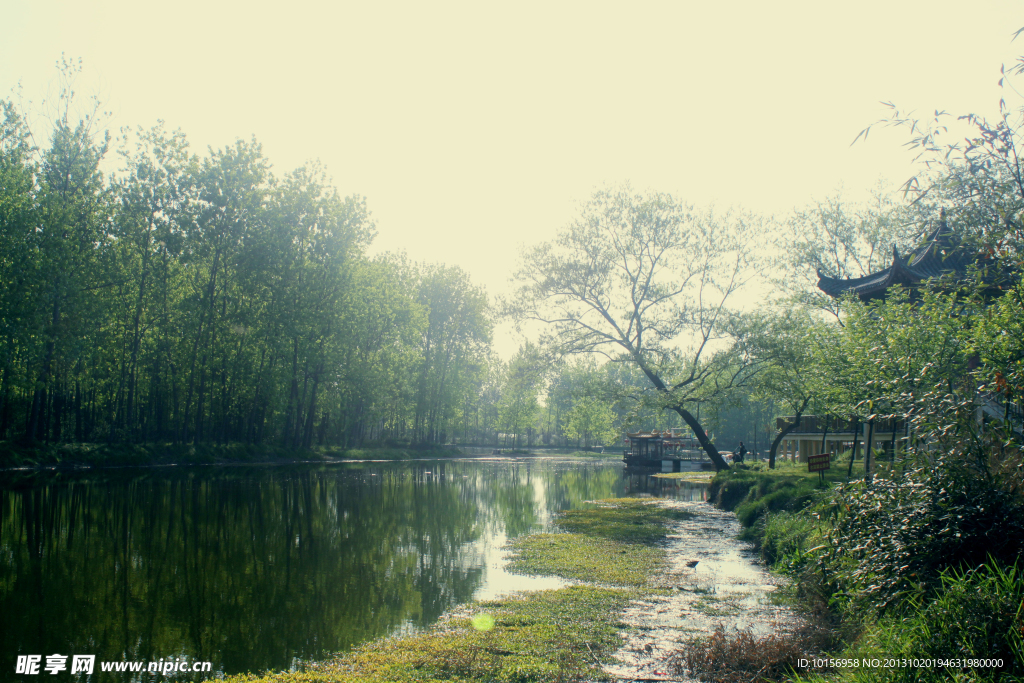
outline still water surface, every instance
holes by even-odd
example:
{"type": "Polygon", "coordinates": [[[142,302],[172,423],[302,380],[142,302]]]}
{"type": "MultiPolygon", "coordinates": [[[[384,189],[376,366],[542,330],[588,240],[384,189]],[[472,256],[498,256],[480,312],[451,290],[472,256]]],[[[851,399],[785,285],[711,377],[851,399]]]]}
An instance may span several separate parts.
{"type": "MultiPolygon", "coordinates": [[[[704,487],[624,472],[620,462],[547,458],[358,463],[267,467],[173,468],[42,475],[0,474],[0,679],[7,679],[20,655],[95,654],[97,661],[153,661],[170,658],[213,662],[213,674],[290,669],[381,636],[425,628],[457,604],[506,592],[558,586],[557,579],[531,579],[505,573],[502,547],[512,537],[549,529],[555,513],[601,498],[647,494],[701,500],[704,487]]],[[[97,674],[91,681],[120,680],[97,674]]]]}

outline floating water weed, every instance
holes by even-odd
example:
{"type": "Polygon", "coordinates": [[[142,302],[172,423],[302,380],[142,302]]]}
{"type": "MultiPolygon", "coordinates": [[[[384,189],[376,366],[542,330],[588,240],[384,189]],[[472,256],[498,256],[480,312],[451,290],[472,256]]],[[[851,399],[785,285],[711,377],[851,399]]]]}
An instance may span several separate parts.
{"type": "Polygon", "coordinates": [[[558,524],[571,533],[537,534],[516,539],[512,544],[513,559],[508,568],[517,572],[551,574],[587,581],[624,586],[645,586],[644,592],[620,588],[576,586],[473,604],[465,615],[446,619],[425,634],[375,641],[339,658],[311,666],[309,671],[228,678],[229,683],[348,683],[352,682],[389,683],[448,681],[493,681],[515,683],[609,680],[602,666],[621,645],[620,630],[625,627],[619,617],[630,601],[651,593],[655,579],[664,579],[668,563],[663,545],[668,521],[687,518],[691,513],[663,508],[646,501],[634,499],[601,500],[598,508],[570,512],[559,517],[558,524]]]}
{"type": "Polygon", "coordinates": [[[657,545],[666,538],[668,522],[693,517],[689,511],[668,509],[646,500],[626,498],[598,501],[600,507],[562,513],[556,523],[570,533],[536,534],[517,539],[511,543],[512,559],[508,569],[517,573],[554,575],[582,581],[629,586],[645,586],[663,574],[668,564],[665,550],[657,545]]]}
{"type": "Polygon", "coordinates": [[[566,531],[590,535],[630,544],[652,544],[664,540],[668,532],[666,523],[693,518],[693,513],[683,510],[662,507],[648,500],[631,498],[599,500],[600,507],[590,509],[566,511],[558,517],[557,524],[566,531]]]}
{"type": "Polygon", "coordinates": [[[667,562],[663,549],[640,545],[632,545],[584,535],[567,533],[563,534],[538,534],[515,540],[511,545],[513,557],[508,566],[509,571],[525,574],[553,575],[581,581],[629,586],[639,586],[646,585],[665,570],[667,562]]]}

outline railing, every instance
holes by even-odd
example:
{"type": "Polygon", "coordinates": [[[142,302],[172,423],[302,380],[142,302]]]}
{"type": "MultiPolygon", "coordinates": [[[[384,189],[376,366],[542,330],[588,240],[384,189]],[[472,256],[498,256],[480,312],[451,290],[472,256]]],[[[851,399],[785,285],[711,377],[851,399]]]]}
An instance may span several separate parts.
{"type": "Polygon", "coordinates": [[[695,461],[704,461],[709,459],[704,450],[700,448],[692,449],[680,449],[666,452],[654,451],[645,452],[635,451],[626,447],[623,451],[623,459],[654,460],[672,460],[695,461]]]}
{"type": "Polygon", "coordinates": [[[1024,434],[1024,411],[1021,406],[994,392],[979,392],[978,396],[983,411],[991,418],[1001,421],[1014,432],[1018,434],[1024,434]]]}

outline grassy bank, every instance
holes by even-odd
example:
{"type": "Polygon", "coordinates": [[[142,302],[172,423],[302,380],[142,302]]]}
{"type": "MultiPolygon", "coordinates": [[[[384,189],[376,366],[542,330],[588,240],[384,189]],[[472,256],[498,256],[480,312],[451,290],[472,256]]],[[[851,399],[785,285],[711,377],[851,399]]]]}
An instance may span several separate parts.
{"type": "MultiPolygon", "coordinates": [[[[908,470],[877,472],[872,482],[845,480],[845,469],[831,474],[825,485],[791,464],[773,471],[757,468],[737,468],[717,474],[709,490],[718,506],[734,510],[768,565],[794,578],[793,600],[822,628],[832,632],[831,656],[841,659],[882,662],[878,666],[810,670],[804,680],[874,681],[1021,680],[1024,675],[1024,567],[1019,559],[1024,548],[1024,507],[1019,484],[964,465],[939,459],[908,470]],[[912,664],[884,665],[906,659],[912,664]]],[[[789,650],[791,659],[810,654],[797,642],[789,650]]],[[[718,648],[722,654],[731,651],[728,638],[718,648]]],[[[760,646],[752,641],[743,647],[747,652],[760,646]]]]}
{"type": "Polygon", "coordinates": [[[291,449],[274,446],[245,444],[185,444],[163,443],[128,444],[95,444],[85,443],[25,446],[14,442],[0,442],[0,468],[87,467],[108,467],[176,465],[244,464],[377,459],[396,460],[457,456],[461,454],[459,450],[451,448],[377,447],[353,449],[327,448],[291,449]]]}
{"type": "Polygon", "coordinates": [[[424,634],[373,641],[352,652],[314,665],[305,672],[231,676],[228,683],[304,683],[472,681],[534,682],[608,679],[601,667],[621,645],[619,616],[631,600],[651,590],[666,564],[666,553],[661,544],[671,520],[684,517],[686,513],[662,509],[648,501],[632,499],[603,500],[594,509],[565,512],[557,520],[564,533],[532,535],[515,541],[511,547],[511,568],[524,573],[551,574],[591,583],[470,604],[444,619],[424,634]]]}
{"type": "Polygon", "coordinates": [[[618,449],[605,449],[605,453],[592,450],[573,450],[566,448],[542,447],[532,447],[519,449],[497,448],[495,454],[506,455],[528,455],[537,456],[548,455],[556,457],[563,457],[620,460],[622,459],[622,451],[618,449]]]}
{"type": "Polygon", "coordinates": [[[807,472],[807,464],[795,463],[778,463],[775,469],[768,469],[764,462],[738,466],[716,473],[709,488],[709,500],[722,509],[734,511],[743,526],[748,529],[768,513],[803,510],[814,498],[817,491],[845,480],[845,474],[838,467],[825,471],[824,483],[820,482],[819,474],[807,472]]]}
{"type": "MultiPolygon", "coordinates": [[[[463,456],[461,449],[450,447],[432,447],[375,445],[357,448],[317,447],[310,449],[292,449],[269,445],[238,444],[178,444],[170,443],[114,444],[102,443],[36,444],[29,446],[11,441],[0,441],[0,470],[12,468],[87,467],[119,467],[171,465],[251,464],[297,462],[326,462],[348,460],[401,460],[463,456]]],[[[576,451],[569,453],[551,453],[567,457],[602,459],[620,459],[619,452],[599,453],[588,451],[576,451]]],[[[504,455],[539,455],[545,452],[503,451],[504,455]]]]}
{"type": "Polygon", "coordinates": [[[579,450],[568,453],[569,457],[603,459],[618,460],[622,460],[623,457],[621,449],[605,449],[605,452],[601,452],[584,450],[579,450]]]}

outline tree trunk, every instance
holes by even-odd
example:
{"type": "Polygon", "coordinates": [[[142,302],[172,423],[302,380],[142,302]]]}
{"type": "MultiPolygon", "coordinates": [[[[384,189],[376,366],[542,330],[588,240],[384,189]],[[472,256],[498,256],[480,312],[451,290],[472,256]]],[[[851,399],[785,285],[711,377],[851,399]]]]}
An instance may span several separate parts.
{"type": "Polygon", "coordinates": [[[860,426],[859,418],[854,420],[854,439],[851,451],[851,455],[848,469],[847,478],[848,480],[852,475],[852,468],[856,457],[859,441],[861,424],[860,426]]]}
{"type": "Polygon", "coordinates": [[[806,398],[796,412],[794,423],[788,425],[779,432],[774,439],[770,448],[769,459],[768,465],[770,469],[774,469],[778,447],[786,435],[795,429],[800,424],[800,420],[811,398],[806,398]]]}
{"type": "Polygon", "coordinates": [[[7,430],[10,398],[9,383],[7,380],[8,372],[8,367],[6,362],[0,375],[0,440],[5,439],[7,430]]]}
{"type": "MultiPolygon", "coordinates": [[[[26,433],[26,439],[30,443],[40,438],[41,432],[45,433],[45,421],[41,419],[45,408],[51,367],[55,350],[55,342],[51,335],[45,346],[45,354],[38,385],[34,392],[26,433]]],[[[59,297],[55,294],[55,298],[52,311],[51,326],[54,335],[59,327],[61,310],[59,297]]]]}
{"type": "Polygon", "coordinates": [[[298,337],[293,340],[293,354],[290,389],[285,412],[284,429],[282,442],[285,447],[290,447],[291,443],[294,417],[298,395],[297,361],[298,351],[298,337]]]}
{"type": "Polygon", "coordinates": [[[718,451],[694,416],[686,410],[676,405],[674,409],[692,430],[704,450],[712,461],[717,471],[730,468],[728,464],[718,451]]]}
{"type": "MultiPolygon", "coordinates": [[[[80,385],[79,381],[76,377],[75,384],[74,402],[75,404],[75,441],[79,443],[83,441],[83,426],[80,385]]],[[[0,436],[2,436],[2,432],[0,432],[0,436]]]]}
{"type": "Polygon", "coordinates": [[[866,447],[864,471],[865,475],[865,481],[870,483],[871,456],[872,454],[873,441],[875,418],[870,418],[868,425],[868,433],[865,446],[866,447]]]}
{"type": "Polygon", "coordinates": [[[322,364],[314,369],[313,381],[310,395],[308,401],[308,412],[305,421],[303,434],[300,447],[309,450],[312,446],[313,433],[318,390],[322,364]]]}
{"type": "Polygon", "coordinates": [[[890,464],[894,465],[895,461],[895,457],[896,429],[896,422],[895,417],[891,418],[892,426],[892,432],[890,442],[890,464]]]}
{"type": "Polygon", "coordinates": [[[129,363],[127,380],[128,384],[126,414],[126,425],[128,434],[133,436],[136,432],[136,401],[138,366],[138,361],[141,345],[142,333],[140,333],[141,322],[144,309],[146,285],[148,273],[149,256],[148,231],[147,234],[147,242],[142,261],[142,270],[140,278],[139,291],[134,314],[133,321],[131,354],[129,363]]]}
{"type": "MultiPolygon", "coordinates": [[[[712,461],[717,471],[730,468],[728,464],[708,437],[697,419],[688,411],[680,405],[675,405],[671,407],[678,414],[691,429],[701,445],[712,461]]],[[[666,394],[670,393],[669,389],[657,374],[651,370],[639,355],[634,351],[632,351],[633,360],[640,369],[658,391],[666,394]]]]}
{"type": "Polygon", "coordinates": [[[193,443],[198,446],[203,437],[204,417],[204,402],[206,387],[206,365],[207,357],[204,353],[199,370],[200,375],[196,406],[195,421],[195,425],[193,437],[193,443]]]}

